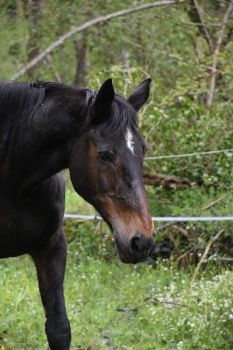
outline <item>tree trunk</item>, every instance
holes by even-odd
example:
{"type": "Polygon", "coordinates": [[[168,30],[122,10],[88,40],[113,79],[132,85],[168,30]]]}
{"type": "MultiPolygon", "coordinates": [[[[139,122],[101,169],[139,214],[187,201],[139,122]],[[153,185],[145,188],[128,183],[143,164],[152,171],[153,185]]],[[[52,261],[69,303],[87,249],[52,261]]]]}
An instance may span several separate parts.
{"type": "MultiPolygon", "coordinates": [[[[25,17],[30,21],[29,36],[28,42],[27,45],[27,51],[28,61],[30,61],[39,54],[40,49],[38,44],[40,40],[41,34],[40,36],[39,23],[41,16],[41,10],[42,0],[24,0],[24,9],[25,17]]],[[[28,73],[31,79],[33,76],[33,69],[29,69],[28,73]]]]}
{"type": "Polygon", "coordinates": [[[75,77],[74,81],[74,85],[78,87],[84,87],[86,84],[86,75],[88,71],[88,55],[87,40],[88,34],[85,30],[80,41],[75,41],[75,42],[76,55],[77,61],[75,77]]]}

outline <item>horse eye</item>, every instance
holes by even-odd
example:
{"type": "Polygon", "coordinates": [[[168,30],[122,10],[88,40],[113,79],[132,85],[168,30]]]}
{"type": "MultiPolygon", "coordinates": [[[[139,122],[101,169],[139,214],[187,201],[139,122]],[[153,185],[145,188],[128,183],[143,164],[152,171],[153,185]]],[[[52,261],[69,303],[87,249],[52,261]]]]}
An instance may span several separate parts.
{"type": "Polygon", "coordinates": [[[110,151],[99,151],[98,154],[100,160],[106,162],[112,162],[114,159],[114,153],[110,151]]]}

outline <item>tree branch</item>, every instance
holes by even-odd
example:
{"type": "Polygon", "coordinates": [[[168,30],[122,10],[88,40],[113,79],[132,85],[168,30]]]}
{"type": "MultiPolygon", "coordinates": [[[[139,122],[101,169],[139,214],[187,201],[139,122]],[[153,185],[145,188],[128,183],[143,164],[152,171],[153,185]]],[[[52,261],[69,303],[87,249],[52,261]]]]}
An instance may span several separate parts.
{"type": "Polygon", "coordinates": [[[187,179],[178,177],[177,176],[167,175],[156,173],[147,173],[143,175],[144,183],[147,185],[157,186],[161,186],[168,189],[178,189],[183,190],[191,188],[191,184],[187,179]]]}
{"type": "Polygon", "coordinates": [[[51,70],[54,76],[56,81],[60,83],[62,82],[62,79],[58,71],[57,72],[53,65],[52,59],[50,55],[46,55],[48,56],[45,58],[47,62],[48,66],[51,70]]]}
{"type": "Polygon", "coordinates": [[[193,5],[193,7],[188,13],[191,19],[198,27],[199,32],[200,32],[205,39],[208,45],[211,52],[215,51],[214,50],[214,47],[212,39],[207,28],[207,26],[204,20],[202,15],[202,11],[199,5],[197,0],[191,0],[191,2],[193,5]]]}
{"type": "Polygon", "coordinates": [[[63,44],[67,40],[79,33],[93,26],[106,22],[115,18],[125,16],[137,12],[157,7],[168,5],[183,3],[188,0],[162,0],[151,3],[142,5],[132,8],[130,8],[112,13],[107,15],[92,19],[86,22],[80,26],[76,27],[59,38],[49,46],[41,53],[33,59],[27,64],[18,71],[11,79],[13,82],[19,78],[24,75],[27,71],[31,69],[37,65],[42,61],[54,50],[63,44]]]}
{"type": "Polygon", "coordinates": [[[210,239],[201,258],[197,265],[196,269],[195,270],[191,281],[191,285],[193,285],[194,282],[199,271],[201,267],[201,266],[205,260],[213,243],[220,237],[220,235],[224,233],[224,229],[221,229],[215,236],[210,239]]]}
{"type": "Polygon", "coordinates": [[[225,13],[221,26],[220,32],[217,41],[216,46],[213,53],[213,60],[211,70],[211,77],[210,81],[209,92],[207,102],[207,106],[210,108],[213,102],[215,90],[216,77],[217,73],[218,55],[219,57],[220,50],[224,37],[224,32],[230,15],[233,9],[233,0],[230,0],[229,5],[226,12],[225,13]]]}

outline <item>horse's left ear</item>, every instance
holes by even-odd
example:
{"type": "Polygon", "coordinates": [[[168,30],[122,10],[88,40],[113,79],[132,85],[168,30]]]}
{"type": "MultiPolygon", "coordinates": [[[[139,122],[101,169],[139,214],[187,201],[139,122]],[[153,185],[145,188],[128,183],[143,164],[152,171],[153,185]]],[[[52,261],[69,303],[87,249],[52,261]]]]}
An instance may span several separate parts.
{"type": "Polygon", "coordinates": [[[113,89],[112,79],[107,79],[102,85],[100,89],[97,94],[94,104],[94,116],[93,121],[92,119],[93,124],[100,124],[104,122],[109,117],[111,106],[115,96],[114,87],[113,89]]]}
{"type": "Polygon", "coordinates": [[[137,111],[144,105],[147,100],[149,96],[150,90],[150,85],[152,80],[153,79],[149,78],[145,80],[136,88],[136,90],[128,97],[127,101],[133,106],[133,108],[137,111]]]}

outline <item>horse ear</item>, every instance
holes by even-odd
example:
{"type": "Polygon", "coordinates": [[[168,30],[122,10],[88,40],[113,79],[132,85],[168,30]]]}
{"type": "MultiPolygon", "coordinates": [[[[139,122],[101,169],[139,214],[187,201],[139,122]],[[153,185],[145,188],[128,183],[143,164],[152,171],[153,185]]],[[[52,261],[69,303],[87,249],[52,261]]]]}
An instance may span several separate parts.
{"type": "Polygon", "coordinates": [[[137,111],[144,105],[147,100],[149,96],[150,90],[150,85],[152,80],[153,79],[149,78],[145,80],[136,88],[136,90],[128,97],[127,101],[133,106],[133,108],[137,111]]]}
{"type": "Polygon", "coordinates": [[[92,120],[94,124],[98,124],[102,123],[106,120],[108,119],[110,112],[111,106],[115,96],[114,87],[113,89],[112,79],[110,78],[105,81],[102,85],[97,94],[94,104],[94,115],[93,120],[92,120]]]}

